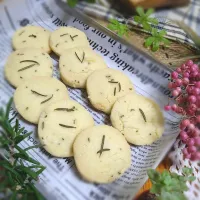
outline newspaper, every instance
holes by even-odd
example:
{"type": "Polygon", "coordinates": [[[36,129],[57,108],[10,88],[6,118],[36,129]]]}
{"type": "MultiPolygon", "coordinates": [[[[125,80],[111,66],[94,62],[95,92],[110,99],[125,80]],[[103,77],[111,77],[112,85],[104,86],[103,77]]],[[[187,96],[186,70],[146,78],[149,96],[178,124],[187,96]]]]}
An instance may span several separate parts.
{"type": "MultiPolygon", "coordinates": [[[[102,32],[70,14],[66,13],[63,2],[58,0],[7,0],[0,3],[0,106],[5,106],[10,97],[13,95],[14,90],[6,81],[4,75],[4,65],[8,56],[12,51],[11,38],[16,29],[29,24],[41,26],[51,31],[61,26],[73,26],[85,32],[88,38],[91,48],[103,57],[109,67],[123,71],[130,78],[134,85],[136,92],[155,100],[162,108],[168,103],[168,99],[172,97],[167,86],[168,80],[170,76],[170,72],[148,57],[134,50],[132,50],[121,44],[102,32]]],[[[32,157],[46,166],[46,170],[40,175],[39,180],[36,185],[40,192],[49,200],[90,200],[128,200],[133,198],[148,178],[146,172],[148,168],[156,168],[171,147],[175,140],[178,132],[178,128],[175,122],[179,121],[178,117],[172,113],[163,111],[165,118],[165,131],[162,138],[149,146],[131,146],[132,154],[132,163],[130,169],[125,172],[122,177],[111,184],[93,184],[82,180],[76,168],[73,158],[57,158],[50,155],[42,148],[30,150],[29,152],[32,157]]],[[[85,107],[92,115],[95,120],[96,124],[110,124],[109,117],[92,109],[87,99],[87,93],[83,90],[67,88],[71,98],[77,101],[85,107]]],[[[37,137],[37,127],[26,122],[18,115],[20,122],[20,126],[25,126],[24,134],[33,130],[33,134],[20,144],[23,148],[40,143],[37,137]]],[[[58,56],[51,54],[54,64],[54,76],[59,78],[58,63],[58,56]]],[[[13,105],[11,115],[13,116],[18,114],[13,105]]]]}

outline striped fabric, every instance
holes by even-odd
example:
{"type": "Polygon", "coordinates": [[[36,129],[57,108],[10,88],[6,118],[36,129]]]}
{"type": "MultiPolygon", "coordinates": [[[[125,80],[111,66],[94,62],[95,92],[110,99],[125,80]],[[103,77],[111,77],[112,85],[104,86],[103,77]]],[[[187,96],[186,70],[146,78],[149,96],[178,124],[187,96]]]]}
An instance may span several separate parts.
{"type": "MultiPolygon", "coordinates": [[[[191,0],[190,6],[177,8],[163,10],[155,12],[154,16],[159,19],[159,24],[157,28],[161,29],[165,29],[167,32],[167,36],[172,39],[177,40],[181,42],[193,45],[193,43],[189,38],[186,33],[173,22],[170,20],[177,20],[182,21],[185,23],[196,32],[200,35],[200,0],[191,0]]],[[[108,21],[108,20],[112,18],[116,18],[123,23],[127,23],[127,18],[124,17],[123,13],[121,13],[113,9],[112,8],[111,0],[96,0],[96,4],[91,4],[84,1],[81,1],[77,6],[77,8],[86,14],[93,17],[108,21]]],[[[134,21],[130,18],[128,20],[128,24],[132,24],[133,26],[135,25],[134,21]]]]}

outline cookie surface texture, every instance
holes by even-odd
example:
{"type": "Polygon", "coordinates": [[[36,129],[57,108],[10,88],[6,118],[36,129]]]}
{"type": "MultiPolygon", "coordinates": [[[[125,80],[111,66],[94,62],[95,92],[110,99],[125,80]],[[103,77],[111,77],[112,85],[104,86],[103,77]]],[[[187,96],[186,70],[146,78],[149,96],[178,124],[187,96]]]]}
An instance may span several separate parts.
{"type": "Polygon", "coordinates": [[[83,46],[89,46],[89,41],[88,43],[87,37],[84,32],[72,27],[60,27],[60,28],[51,33],[50,40],[50,44],[51,48],[57,55],[61,55],[65,50],[72,48],[83,46]]]}
{"type": "Polygon", "coordinates": [[[72,87],[77,88],[85,88],[86,86],[86,81],[89,75],[96,70],[107,68],[107,66],[102,57],[96,53],[89,47],[78,47],[76,48],[70,49],[66,51],[61,55],[59,65],[60,70],[61,74],[61,77],[64,83],[72,87]]]}
{"type": "Polygon", "coordinates": [[[117,101],[114,105],[111,114],[111,119],[112,125],[122,133],[125,137],[129,143],[136,145],[150,145],[161,137],[164,131],[164,119],[161,111],[159,106],[155,102],[150,99],[140,95],[136,94],[128,94],[117,101]]]}
{"type": "Polygon", "coordinates": [[[66,87],[63,83],[58,80],[54,78],[46,77],[35,77],[31,79],[26,81],[19,86],[16,90],[14,94],[14,100],[15,106],[17,110],[23,118],[32,123],[37,124],[41,113],[48,105],[57,101],[65,99],[68,99],[68,92],[66,87]]]}
{"type": "Polygon", "coordinates": [[[104,125],[96,126],[85,130],[78,135],[74,143],[73,150],[74,148],[74,156],[77,168],[80,173],[84,179],[90,182],[101,183],[109,183],[114,181],[118,178],[130,167],[131,161],[131,152],[129,144],[126,141],[124,137],[120,132],[112,127],[104,125]]]}
{"type": "Polygon", "coordinates": [[[54,156],[59,157],[68,157],[73,156],[73,145],[75,138],[80,132],[89,127],[94,126],[94,121],[92,117],[88,111],[81,105],[75,101],[71,100],[62,100],[48,106],[42,113],[40,117],[38,129],[38,134],[40,140],[47,152],[54,156]]]}
{"type": "Polygon", "coordinates": [[[5,75],[8,81],[15,87],[17,87],[26,80],[27,80],[35,76],[44,76],[51,77],[53,72],[53,63],[50,56],[46,53],[39,49],[30,48],[26,48],[24,49],[20,49],[13,52],[8,58],[7,62],[5,66],[5,75]]]}
{"type": "Polygon", "coordinates": [[[109,114],[113,105],[117,99],[131,92],[133,92],[133,84],[125,74],[118,70],[108,68],[108,69],[99,70],[92,73],[87,80],[86,86],[89,100],[95,108],[99,110],[109,114]]]}
{"type": "Polygon", "coordinates": [[[51,50],[49,44],[50,32],[47,30],[41,27],[37,26],[29,26],[31,25],[20,28],[16,31],[12,39],[13,48],[17,50],[17,49],[28,48],[37,48],[41,49],[45,52],[49,53],[51,50]]]}

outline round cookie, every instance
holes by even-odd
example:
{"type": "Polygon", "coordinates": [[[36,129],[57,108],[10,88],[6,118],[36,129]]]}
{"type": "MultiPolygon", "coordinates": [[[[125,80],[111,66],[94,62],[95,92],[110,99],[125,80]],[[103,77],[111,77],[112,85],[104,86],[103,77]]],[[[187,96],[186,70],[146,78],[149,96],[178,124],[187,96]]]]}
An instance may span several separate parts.
{"type": "Polygon", "coordinates": [[[46,77],[35,77],[31,79],[26,81],[19,86],[16,90],[14,94],[14,100],[15,106],[17,110],[23,118],[32,123],[37,124],[41,113],[44,109],[52,103],[53,103],[60,100],[67,99],[68,99],[68,92],[66,87],[63,83],[58,80],[54,78],[46,77]]]}
{"type": "Polygon", "coordinates": [[[28,48],[37,48],[41,49],[45,52],[49,53],[51,50],[49,44],[50,32],[41,27],[37,26],[29,26],[31,25],[20,28],[16,31],[12,39],[13,48],[17,50],[17,49],[28,48]]]}
{"type": "Polygon", "coordinates": [[[161,111],[158,105],[152,100],[140,95],[136,94],[128,94],[117,101],[114,105],[111,114],[111,119],[112,125],[122,133],[125,137],[128,142],[135,145],[150,145],[161,137],[164,131],[164,119],[161,111]]]}
{"type": "Polygon", "coordinates": [[[53,51],[58,55],[59,55],[63,54],[61,53],[68,49],[77,47],[82,46],[89,46],[89,41],[88,43],[87,37],[84,32],[72,27],[61,27],[51,33],[50,40],[50,46],[53,51]]]}
{"type": "Polygon", "coordinates": [[[26,80],[27,80],[35,76],[44,76],[51,77],[53,73],[53,64],[50,56],[46,53],[39,49],[30,48],[26,48],[24,49],[20,49],[13,52],[8,58],[7,62],[5,66],[5,75],[7,79],[10,83],[12,86],[17,87],[26,80]]]}
{"type": "Polygon", "coordinates": [[[75,138],[80,132],[89,127],[94,126],[94,120],[90,114],[85,108],[75,101],[71,100],[62,100],[48,106],[42,113],[40,117],[38,129],[38,134],[40,140],[47,152],[54,156],[59,157],[68,157],[73,156],[73,145],[75,138]]]}
{"type": "Polygon", "coordinates": [[[97,54],[89,47],[75,47],[77,48],[70,49],[62,53],[59,64],[60,71],[63,82],[72,87],[77,88],[85,88],[86,86],[86,81],[89,75],[96,70],[107,68],[107,66],[102,57],[97,54]]]}
{"type": "Polygon", "coordinates": [[[89,100],[95,108],[109,114],[113,105],[117,99],[131,92],[133,92],[133,85],[129,79],[125,74],[118,70],[108,68],[108,69],[99,70],[92,73],[87,80],[86,86],[89,100]]]}
{"type": "Polygon", "coordinates": [[[91,182],[100,183],[108,183],[112,182],[118,178],[130,167],[131,163],[131,152],[129,144],[127,143],[125,139],[120,132],[112,127],[104,125],[99,126],[95,126],[87,129],[81,132],[76,138],[73,146],[75,162],[78,170],[84,179],[91,182]]]}

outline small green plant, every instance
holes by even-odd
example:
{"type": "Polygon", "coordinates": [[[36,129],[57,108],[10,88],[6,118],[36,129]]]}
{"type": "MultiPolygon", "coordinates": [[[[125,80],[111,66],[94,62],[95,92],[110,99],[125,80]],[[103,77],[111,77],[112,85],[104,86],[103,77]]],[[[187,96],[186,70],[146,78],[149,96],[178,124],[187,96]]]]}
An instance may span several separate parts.
{"type": "Polygon", "coordinates": [[[156,25],[158,25],[158,20],[155,18],[151,18],[150,15],[154,13],[154,9],[151,8],[147,10],[146,14],[144,10],[142,7],[138,7],[137,6],[136,11],[138,15],[139,16],[134,16],[133,19],[134,17],[134,21],[143,26],[143,29],[147,31],[151,31],[152,27],[151,29],[151,24],[156,25]]]}
{"type": "Polygon", "coordinates": [[[42,195],[38,192],[34,185],[34,181],[37,181],[39,174],[41,174],[45,168],[40,163],[29,156],[27,152],[31,149],[40,147],[39,145],[33,146],[23,149],[18,145],[26,138],[32,134],[32,132],[23,134],[24,128],[20,128],[18,119],[15,119],[15,115],[13,118],[9,119],[9,115],[12,102],[12,98],[7,105],[6,111],[0,107],[0,150],[3,151],[3,155],[5,156],[5,160],[0,160],[0,193],[2,193],[6,196],[9,196],[10,200],[16,200],[21,199],[26,200],[40,200],[44,199],[42,195]]]}
{"type": "MultiPolygon", "coordinates": [[[[160,32],[157,28],[152,28],[152,25],[158,25],[158,20],[155,18],[150,17],[151,15],[154,11],[154,9],[148,9],[145,14],[145,12],[143,8],[142,7],[138,7],[137,6],[136,11],[138,15],[133,17],[134,20],[137,24],[142,26],[144,30],[148,32],[150,35],[145,40],[144,45],[146,48],[150,48],[154,52],[158,51],[161,45],[163,46],[167,46],[170,45],[170,41],[167,39],[165,37],[167,33],[165,30],[161,30],[160,32]]],[[[118,21],[119,20],[114,19],[113,18],[110,22],[107,27],[111,30],[115,32],[120,36],[128,35],[129,29],[127,25],[128,24],[123,24],[118,21]]]]}
{"type": "Polygon", "coordinates": [[[109,20],[110,22],[107,27],[111,30],[115,32],[120,36],[128,35],[128,30],[129,32],[128,26],[125,24],[120,23],[118,20],[115,19],[111,19],[109,20]]]}
{"type": "Polygon", "coordinates": [[[153,52],[158,51],[160,47],[160,45],[167,46],[171,43],[169,42],[171,41],[167,40],[164,36],[168,33],[164,30],[162,30],[158,32],[157,30],[158,29],[152,28],[151,32],[151,36],[145,39],[145,47],[153,47],[151,48],[153,52]]]}
{"type": "Polygon", "coordinates": [[[186,184],[187,180],[191,182],[195,180],[195,177],[191,174],[193,174],[193,170],[189,168],[183,168],[183,176],[179,175],[175,173],[171,173],[167,171],[160,173],[152,169],[148,170],[148,176],[152,183],[152,187],[150,191],[153,194],[155,194],[157,200],[187,200],[183,193],[184,192],[188,190],[188,188],[186,184]]]}

